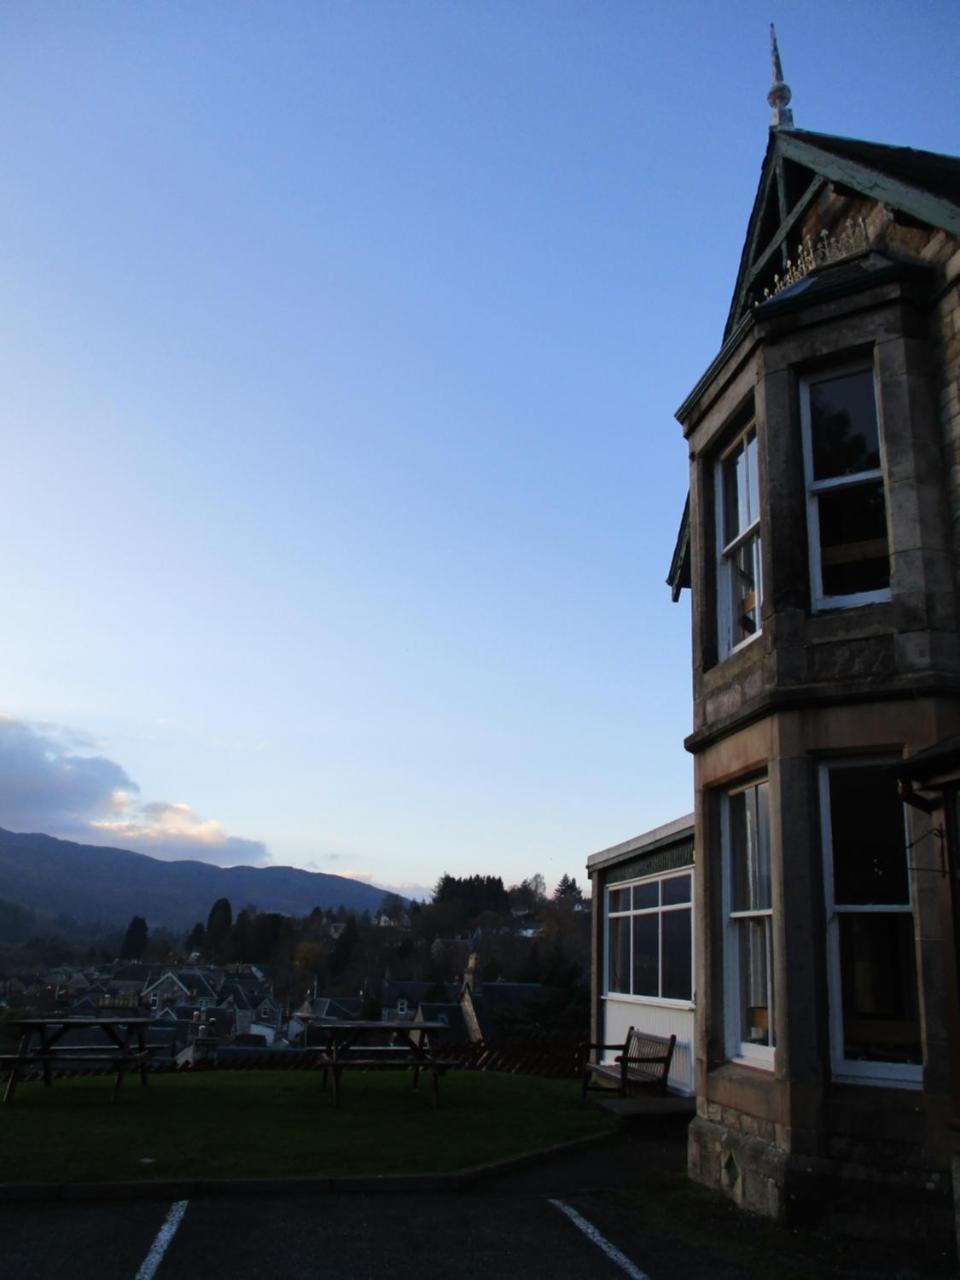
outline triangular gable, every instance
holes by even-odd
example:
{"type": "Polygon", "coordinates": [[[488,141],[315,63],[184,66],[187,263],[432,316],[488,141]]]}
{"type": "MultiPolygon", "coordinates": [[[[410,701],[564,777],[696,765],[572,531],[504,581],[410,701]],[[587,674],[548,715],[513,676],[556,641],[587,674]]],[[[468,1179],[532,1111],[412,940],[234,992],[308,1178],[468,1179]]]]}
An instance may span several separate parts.
{"type": "Polygon", "coordinates": [[[831,184],[884,204],[901,214],[960,236],[960,161],[955,157],[793,129],[773,129],[770,133],[723,338],[728,338],[775,274],[785,275],[790,258],[796,254],[801,222],[821,192],[831,184]]]}
{"type": "Polygon", "coordinates": [[[168,979],[177,984],[184,993],[187,993],[188,989],[180,979],[171,971],[167,971],[153,982],[143,988],[143,994],[148,995],[168,979]]]}

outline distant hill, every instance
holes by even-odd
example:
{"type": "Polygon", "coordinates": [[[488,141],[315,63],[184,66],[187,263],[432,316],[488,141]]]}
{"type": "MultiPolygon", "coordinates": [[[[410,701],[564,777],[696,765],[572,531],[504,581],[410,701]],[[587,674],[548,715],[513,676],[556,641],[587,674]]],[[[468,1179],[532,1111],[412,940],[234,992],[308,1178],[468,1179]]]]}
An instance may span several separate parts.
{"type": "Polygon", "coordinates": [[[162,925],[181,930],[206,919],[211,906],[219,897],[229,898],[235,913],[245,906],[297,916],[307,915],[315,907],[376,911],[386,891],[349,878],[288,867],[246,867],[222,868],[197,861],[163,861],[125,849],[82,844],[41,834],[18,834],[0,828],[0,898],[51,916],[64,915],[82,924],[126,924],[134,914],[144,915],[151,926],[162,925]]]}

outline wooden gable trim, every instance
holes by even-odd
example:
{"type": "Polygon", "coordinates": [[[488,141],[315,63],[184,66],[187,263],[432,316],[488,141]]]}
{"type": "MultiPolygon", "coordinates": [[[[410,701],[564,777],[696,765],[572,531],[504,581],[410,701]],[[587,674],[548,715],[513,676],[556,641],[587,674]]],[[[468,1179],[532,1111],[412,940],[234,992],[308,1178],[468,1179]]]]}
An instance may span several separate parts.
{"type": "Polygon", "coordinates": [[[760,229],[769,196],[771,183],[777,178],[776,166],[772,161],[777,141],[776,136],[772,136],[765,159],[748,226],[747,236],[741,256],[734,293],[724,330],[726,338],[741,316],[742,304],[747,291],[750,267],[757,251],[760,229]]]}
{"type": "Polygon", "coordinates": [[[935,227],[960,235],[960,208],[952,201],[930,194],[884,174],[880,171],[846,158],[842,158],[783,132],[778,140],[784,156],[810,168],[830,181],[855,188],[865,196],[907,213],[935,227]]]}
{"type": "Polygon", "coordinates": [[[820,175],[814,176],[801,197],[785,217],[779,229],[764,251],[751,264],[747,282],[747,291],[767,265],[774,252],[782,245],[798,221],[802,218],[815,198],[826,185],[826,179],[820,175]]]}
{"type": "Polygon", "coordinates": [[[784,129],[772,133],[751,215],[732,300],[724,331],[725,339],[744,317],[750,288],[776,252],[785,255],[784,241],[826,184],[833,183],[852,188],[863,195],[955,235],[960,235],[960,208],[955,202],[932,194],[886,174],[882,170],[832,153],[784,129]],[[791,209],[787,205],[783,168],[785,159],[812,171],[811,182],[791,209]],[[767,244],[761,246],[759,238],[773,183],[776,183],[781,225],[767,244]]]}

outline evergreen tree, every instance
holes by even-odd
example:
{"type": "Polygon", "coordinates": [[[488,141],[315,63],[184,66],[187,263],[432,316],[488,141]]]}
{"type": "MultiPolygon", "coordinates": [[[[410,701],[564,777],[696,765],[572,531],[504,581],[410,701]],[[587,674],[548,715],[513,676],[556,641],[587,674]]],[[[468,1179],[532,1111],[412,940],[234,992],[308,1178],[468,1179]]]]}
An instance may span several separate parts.
{"type": "Polygon", "coordinates": [[[207,949],[212,959],[222,961],[226,956],[230,941],[233,921],[232,908],[228,899],[222,898],[214,903],[209,914],[206,929],[207,949]]]}
{"type": "Polygon", "coordinates": [[[120,950],[120,958],[131,960],[141,960],[147,944],[148,930],[147,922],[143,917],[134,915],[127,928],[120,950]]]}
{"type": "Polygon", "coordinates": [[[349,963],[359,937],[359,933],[355,919],[351,917],[335,943],[330,955],[329,966],[329,971],[332,977],[337,978],[341,976],[349,963]]]}
{"type": "Polygon", "coordinates": [[[573,903],[583,902],[583,894],[577,883],[576,879],[564,874],[558,884],[554,894],[554,899],[557,900],[565,899],[573,903]]]}

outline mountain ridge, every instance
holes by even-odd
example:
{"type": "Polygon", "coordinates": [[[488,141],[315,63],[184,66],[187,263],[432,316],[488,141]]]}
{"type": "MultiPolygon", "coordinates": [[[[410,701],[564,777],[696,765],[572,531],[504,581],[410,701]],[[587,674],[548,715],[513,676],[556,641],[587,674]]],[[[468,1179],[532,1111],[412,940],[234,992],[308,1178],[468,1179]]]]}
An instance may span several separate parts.
{"type": "Polygon", "coordinates": [[[205,921],[214,901],[226,896],[236,911],[248,905],[293,916],[307,915],[315,907],[376,911],[387,891],[346,877],[289,867],[220,867],[197,860],[166,861],[120,847],[85,844],[40,833],[16,833],[0,827],[0,897],[45,914],[68,916],[82,924],[125,925],[134,914],[143,915],[150,925],[188,930],[197,920],[205,921]]]}

